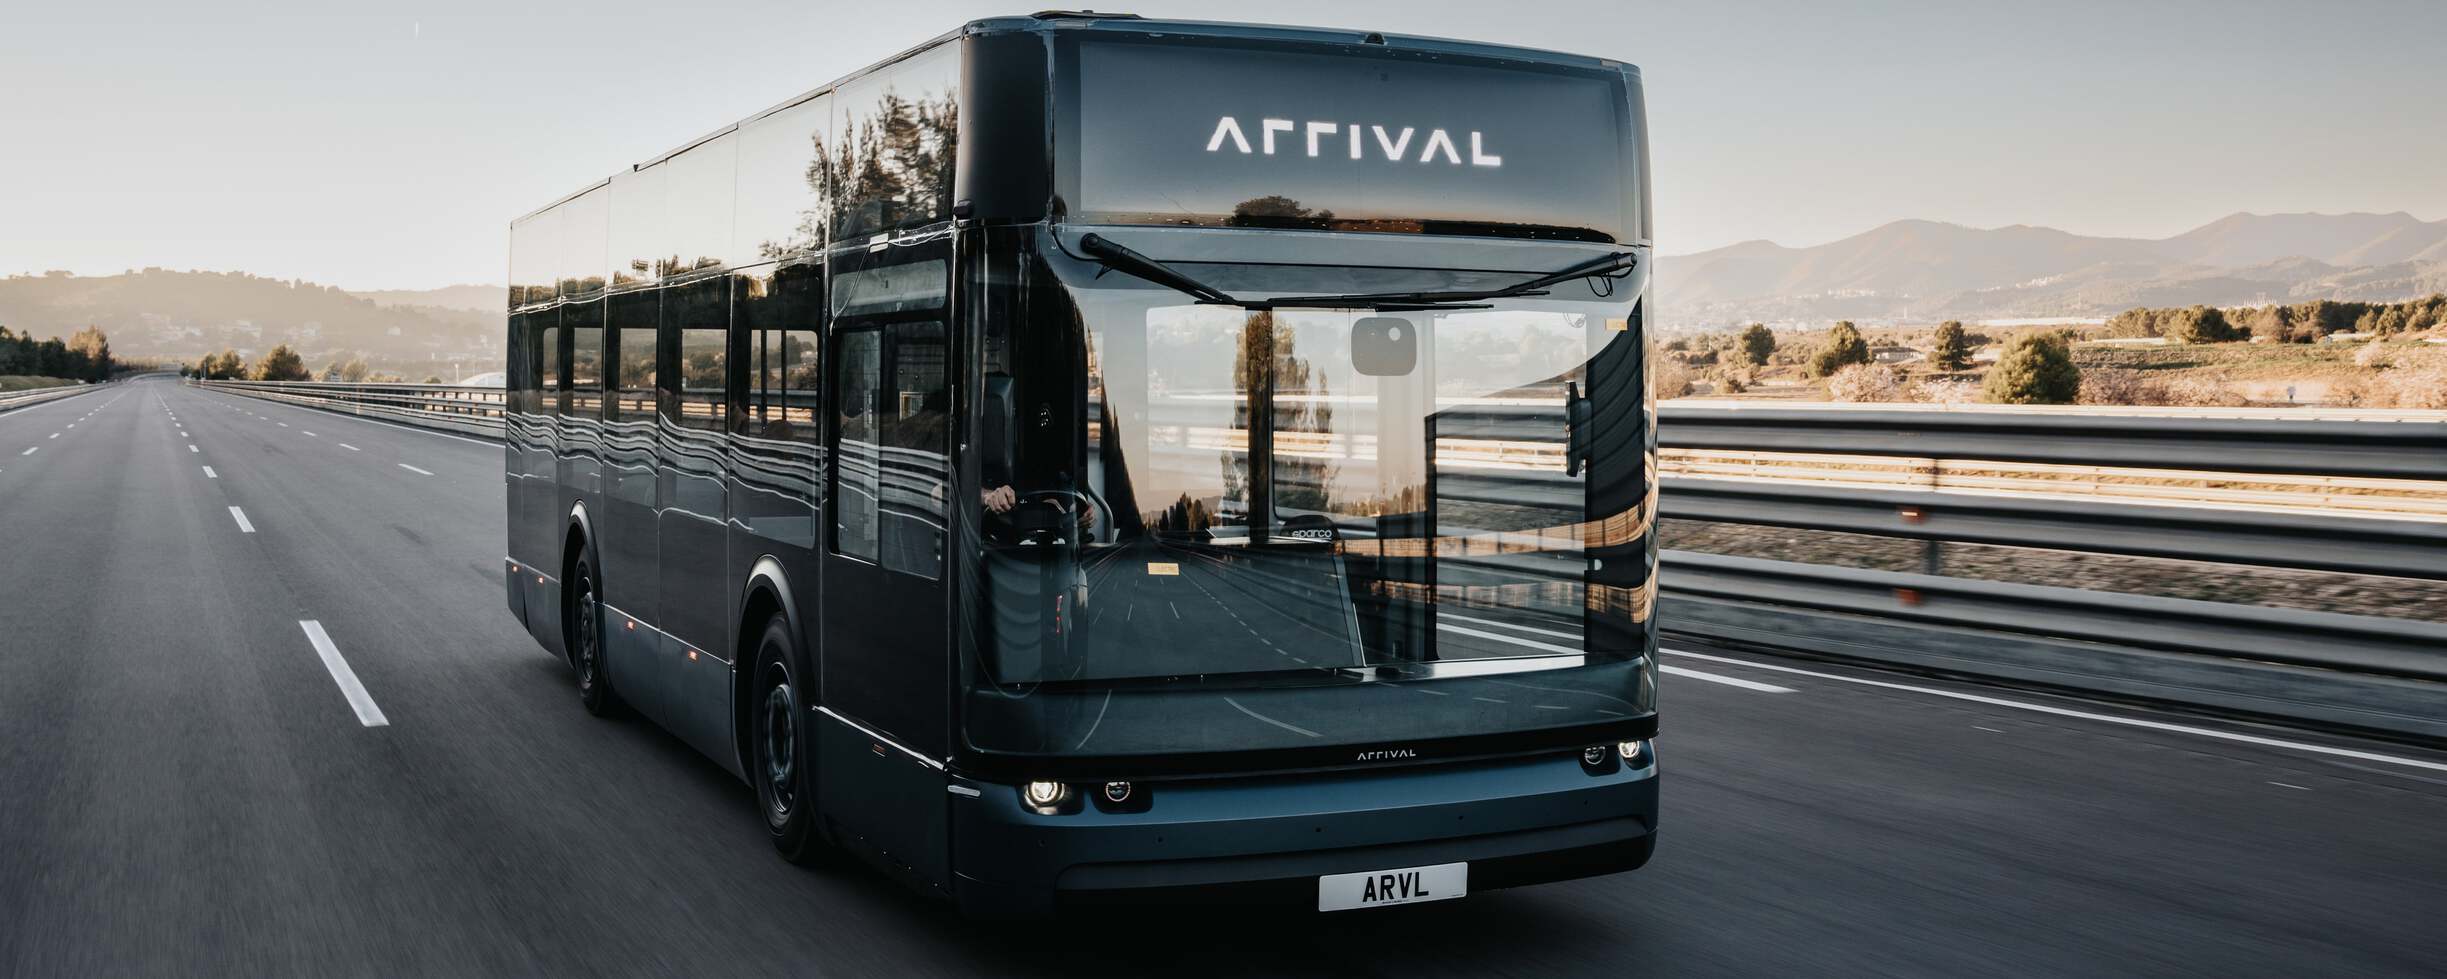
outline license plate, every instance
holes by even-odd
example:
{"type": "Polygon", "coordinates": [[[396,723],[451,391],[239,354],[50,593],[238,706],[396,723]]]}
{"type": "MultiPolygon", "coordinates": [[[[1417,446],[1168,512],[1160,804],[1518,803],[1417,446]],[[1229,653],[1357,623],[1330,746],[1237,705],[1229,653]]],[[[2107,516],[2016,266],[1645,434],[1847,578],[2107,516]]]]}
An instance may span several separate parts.
{"type": "Polygon", "coordinates": [[[1322,912],[1397,905],[1452,899],[1466,896],[1468,863],[1447,864],[1370,872],[1320,876],[1318,888],[1318,910],[1322,912]]]}

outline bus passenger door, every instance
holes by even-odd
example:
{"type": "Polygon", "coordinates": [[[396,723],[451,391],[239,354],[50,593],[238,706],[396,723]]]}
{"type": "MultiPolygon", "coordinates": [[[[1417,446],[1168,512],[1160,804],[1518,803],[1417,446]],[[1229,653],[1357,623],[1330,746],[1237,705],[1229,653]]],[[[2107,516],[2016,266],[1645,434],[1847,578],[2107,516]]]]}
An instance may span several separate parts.
{"type": "Polygon", "coordinates": [[[837,824],[893,868],[938,886],[947,879],[946,799],[939,764],[947,753],[948,641],[945,522],[951,490],[948,315],[950,242],[938,241],[833,255],[831,344],[824,373],[831,392],[828,433],[831,442],[830,523],[824,561],[822,698],[826,707],[850,722],[824,732],[819,769],[823,797],[846,801],[834,813],[837,824]]]}

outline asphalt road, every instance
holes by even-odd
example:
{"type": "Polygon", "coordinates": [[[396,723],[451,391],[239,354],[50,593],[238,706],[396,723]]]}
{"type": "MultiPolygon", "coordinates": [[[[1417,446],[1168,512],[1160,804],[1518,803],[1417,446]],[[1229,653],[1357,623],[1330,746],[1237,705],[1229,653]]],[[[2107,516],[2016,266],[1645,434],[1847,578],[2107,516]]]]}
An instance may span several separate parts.
{"type": "Polygon", "coordinates": [[[0,972],[12,975],[553,973],[931,975],[1014,973],[1456,975],[2436,975],[2447,963],[2447,754],[1749,654],[1667,656],[1661,849],[1646,871],[1429,905],[1327,916],[1160,915],[1026,927],[976,925],[860,869],[797,870],[768,852],[747,788],[650,725],[584,716],[565,668],[529,642],[502,604],[503,485],[498,447],[147,380],[0,415],[0,972]],[[386,724],[368,727],[302,623],[316,621],[386,724]]]}

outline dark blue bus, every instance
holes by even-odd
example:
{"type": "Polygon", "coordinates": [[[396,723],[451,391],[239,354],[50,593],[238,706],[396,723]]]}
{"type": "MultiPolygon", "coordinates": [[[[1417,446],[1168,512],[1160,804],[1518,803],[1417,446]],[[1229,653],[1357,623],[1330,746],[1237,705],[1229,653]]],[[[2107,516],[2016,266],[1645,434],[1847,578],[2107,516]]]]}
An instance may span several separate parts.
{"type": "Polygon", "coordinates": [[[978,914],[1041,914],[1099,902],[1201,901],[1341,909],[1409,903],[1642,866],[1656,838],[1654,441],[1644,320],[1652,242],[1641,76],[1617,61],[1420,37],[1057,13],[979,21],[590,187],[511,224],[508,605],[538,641],[571,663],[587,710],[649,717],[753,785],[775,846],[794,862],[844,850],[978,914]]]}

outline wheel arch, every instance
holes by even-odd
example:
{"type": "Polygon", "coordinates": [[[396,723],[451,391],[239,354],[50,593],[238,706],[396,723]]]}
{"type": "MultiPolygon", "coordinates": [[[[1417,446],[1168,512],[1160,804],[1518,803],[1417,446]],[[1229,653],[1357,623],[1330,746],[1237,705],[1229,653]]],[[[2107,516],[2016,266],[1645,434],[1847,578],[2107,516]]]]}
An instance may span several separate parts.
{"type": "Polygon", "coordinates": [[[752,704],[755,658],[766,620],[779,613],[795,634],[804,663],[798,665],[802,687],[810,707],[821,703],[820,684],[812,663],[813,655],[803,631],[808,620],[802,617],[788,575],[780,561],[772,555],[763,555],[754,563],[745,581],[734,635],[733,662],[733,748],[742,773],[750,771],[748,727],[752,704]]]}

